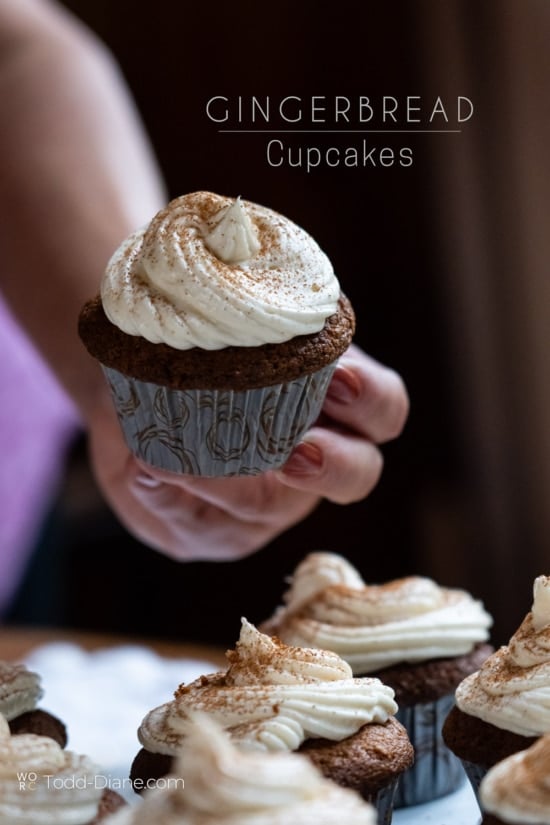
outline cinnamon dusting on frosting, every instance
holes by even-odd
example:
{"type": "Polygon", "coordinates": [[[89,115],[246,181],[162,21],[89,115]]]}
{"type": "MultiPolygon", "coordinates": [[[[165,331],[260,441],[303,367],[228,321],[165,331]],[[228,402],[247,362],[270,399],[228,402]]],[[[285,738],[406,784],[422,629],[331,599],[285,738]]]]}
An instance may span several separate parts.
{"type": "Polygon", "coordinates": [[[470,653],[476,643],[487,640],[491,619],[481,604],[463,590],[440,587],[429,578],[412,576],[374,585],[366,584],[357,571],[339,554],[318,552],[309,554],[293,573],[290,587],[283,597],[284,603],[263,626],[266,631],[280,637],[285,643],[334,650],[348,662],[356,673],[372,672],[401,662],[415,662],[470,653]]]}
{"type": "Polygon", "coordinates": [[[226,684],[272,684],[278,682],[324,680],[348,678],[352,676],[351,668],[335,653],[310,648],[296,647],[285,644],[280,639],[260,633],[243,617],[241,635],[234,650],[227,651],[226,656],[230,665],[225,677],[226,684]],[[293,662],[297,667],[292,667],[293,662]]]}
{"type": "Polygon", "coordinates": [[[231,346],[243,347],[286,342],[298,336],[321,332],[328,318],[337,312],[340,287],[329,260],[314,240],[303,229],[274,211],[254,203],[222,197],[208,192],[196,192],[175,199],[156,215],[147,227],[136,232],[121,245],[109,262],[101,285],[101,297],[105,313],[113,325],[127,334],[182,350],[198,347],[205,350],[218,350],[231,346]]]}
{"type": "Polygon", "coordinates": [[[145,717],[137,734],[143,746],[150,751],[172,755],[182,746],[189,724],[189,714],[196,710],[207,712],[222,725],[243,748],[261,750],[297,750],[305,739],[322,738],[338,741],[356,732],[365,724],[387,721],[397,710],[393,690],[374,678],[353,678],[349,665],[333,652],[288,646],[261,633],[243,618],[240,638],[235,650],[228,653],[229,667],[227,671],[209,675],[177,689],[173,701],[154,709],[145,717]]]}
{"type": "Polygon", "coordinates": [[[538,736],[550,730],[550,706],[547,698],[550,690],[550,577],[540,576],[534,580],[532,610],[527,614],[522,623],[507,645],[501,647],[487,659],[478,672],[466,678],[459,686],[456,692],[457,705],[462,711],[503,729],[525,736],[538,736]]]}

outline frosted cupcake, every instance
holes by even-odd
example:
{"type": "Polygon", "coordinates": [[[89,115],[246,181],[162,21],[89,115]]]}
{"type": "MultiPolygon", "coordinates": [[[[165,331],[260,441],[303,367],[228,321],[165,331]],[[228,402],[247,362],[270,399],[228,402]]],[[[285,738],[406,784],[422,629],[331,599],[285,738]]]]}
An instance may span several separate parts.
{"type": "Polygon", "coordinates": [[[236,748],[227,735],[213,719],[200,714],[188,726],[186,747],[175,761],[173,774],[166,777],[162,788],[147,791],[140,806],[122,811],[110,818],[105,825],[233,825],[376,825],[375,810],[353,792],[340,787],[324,777],[304,756],[288,753],[246,753],[236,748]]]}
{"type": "Polygon", "coordinates": [[[550,825],[550,734],[545,734],[528,749],[514,754],[498,763],[488,771],[480,786],[480,799],[484,813],[482,825],[550,825]]]}
{"type": "Polygon", "coordinates": [[[489,657],[477,672],[463,680],[456,690],[456,705],[451,711],[445,723],[443,732],[446,743],[462,760],[476,793],[481,780],[489,768],[516,752],[528,748],[542,735],[550,730],[550,576],[538,576],[534,582],[534,595],[532,608],[506,646],[501,647],[489,657]]]}
{"type": "Polygon", "coordinates": [[[174,200],[145,227],[126,240],[110,260],[101,287],[101,294],[86,304],[79,318],[79,333],[90,354],[103,365],[128,446],[143,461],[171,471],[205,476],[252,475],[281,466],[319,413],[338,358],[347,348],[354,334],[354,315],[327,257],[304,230],[278,213],[257,204],[197,191],[174,200]]]}
{"type": "Polygon", "coordinates": [[[0,713],[8,721],[11,733],[34,733],[39,735],[48,736],[64,747],[67,742],[67,734],[65,725],[62,721],[47,711],[37,706],[44,695],[39,674],[29,670],[22,664],[0,661],[0,713]]]}
{"type": "Polygon", "coordinates": [[[434,581],[421,577],[409,577],[378,585],[367,585],[356,569],[339,554],[319,552],[308,555],[294,572],[289,589],[284,596],[285,603],[261,629],[278,637],[288,644],[333,650],[349,663],[357,677],[368,674],[378,678],[394,690],[399,709],[396,717],[405,725],[415,750],[415,765],[401,777],[395,802],[396,806],[413,805],[446,795],[459,787],[464,777],[460,763],[446,747],[441,736],[442,723],[454,701],[454,689],[466,675],[478,669],[492,649],[486,642],[491,620],[481,604],[464,591],[439,587],[434,581]]]}
{"type": "Polygon", "coordinates": [[[144,719],[137,734],[143,747],[132,764],[131,777],[137,790],[146,786],[147,781],[169,773],[179,752],[188,747],[189,718],[196,710],[205,712],[226,730],[239,749],[256,753],[300,751],[328,778],[359,793],[377,808],[380,823],[390,823],[393,796],[399,776],[412,763],[413,751],[404,728],[394,717],[397,708],[391,688],[372,678],[354,679],[350,668],[340,657],[331,652],[290,647],[267,637],[243,619],[240,638],[234,650],[228,652],[229,667],[227,671],[204,676],[192,683],[178,687],[173,700],[152,710],[144,719]]]}
{"type": "Polygon", "coordinates": [[[103,784],[95,781],[100,769],[88,758],[62,749],[52,738],[30,734],[11,735],[6,719],[0,714],[0,822],[5,825],[97,825],[107,815],[125,804],[123,798],[110,789],[104,789],[103,784]]]}

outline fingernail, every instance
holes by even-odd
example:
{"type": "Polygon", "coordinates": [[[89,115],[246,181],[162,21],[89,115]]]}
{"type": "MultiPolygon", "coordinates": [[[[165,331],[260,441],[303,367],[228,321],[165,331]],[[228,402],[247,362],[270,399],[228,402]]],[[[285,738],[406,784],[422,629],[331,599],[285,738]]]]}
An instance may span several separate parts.
{"type": "Polygon", "coordinates": [[[151,489],[153,489],[158,487],[163,483],[155,477],[143,472],[141,472],[136,475],[136,482],[142,486],[151,489]]]}
{"type": "Polygon", "coordinates": [[[313,443],[304,441],[297,446],[286,463],[281,469],[286,475],[299,476],[305,476],[315,474],[321,469],[323,462],[323,454],[319,447],[313,443]]]}
{"type": "Polygon", "coordinates": [[[336,370],[328,388],[327,394],[327,398],[338,403],[350,403],[354,401],[359,397],[360,391],[360,387],[357,375],[346,368],[339,367],[336,370]]]}

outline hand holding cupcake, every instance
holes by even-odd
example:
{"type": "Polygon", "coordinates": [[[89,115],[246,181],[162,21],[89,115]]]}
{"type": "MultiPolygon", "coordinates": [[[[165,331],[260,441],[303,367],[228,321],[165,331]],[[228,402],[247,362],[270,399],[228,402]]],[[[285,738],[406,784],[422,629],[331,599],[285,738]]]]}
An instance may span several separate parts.
{"type": "Polygon", "coordinates": [[[342,293],[329,259],[303,229],[275,212],[252,203],[221,197],[209,192],[195,192],[172,201],[146,227],[133,234],[113,255],[101,285],[101,295],[86,305],[80,317],[80,334],[90,353],[102,363],[130,451],[149,464],[172,472],[203,476],[255,475],[281,466],[319,414],[337,359],[350,345],[356,321],[350,304],[342,293]]]}
{"type": "Polygon", "coordinates": [[[111,260],[100,295],[87,302],[80,315],[79,332],[89,352],[106,367],[124,434],[108,397],[101,397],[89,416],[92,459],[100,488],[121,520],[142,541],[180,559],[227,559],[251,553],[309,514],[323,497],[344,504],[364,498],[378,482],[383,460],[377,446],[400,434],[408,411],[407,395],[400,377],[350,344],[354,326],[353,312],[324,253],[309,235],[281,215],[251,203],[200,192],[175,199],[144,228],[128,238],[111,260]]]}

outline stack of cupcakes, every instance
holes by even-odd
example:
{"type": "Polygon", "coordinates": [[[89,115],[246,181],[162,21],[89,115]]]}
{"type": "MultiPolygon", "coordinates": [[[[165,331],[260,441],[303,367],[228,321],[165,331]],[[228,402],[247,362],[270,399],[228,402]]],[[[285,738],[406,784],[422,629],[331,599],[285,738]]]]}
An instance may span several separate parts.
{"type": "Polygon", "coordinates": [[[460,762],[445,745],[440,731],[454,700],[454,691],[465,676],[477,670],[493,650],[487,642],[491,618],[481,604],[464,591],[440,587],[428,578],[410,577],[379,585],[367,585],[356,570],[341,555],[319,552],[308,555],[291,576],[291,586],[273,617],[261,625],[262,630],[279,638],[288,644],[322,648],[334,651],[350,664],[355,676],[374,676],[393,689],[399,709],[396,716],[406,727],[415,750],[415,764],[400,777],[395,803],[399,807],[423,803],[448,794],[459,788],[465,777],[460,762]]]}

